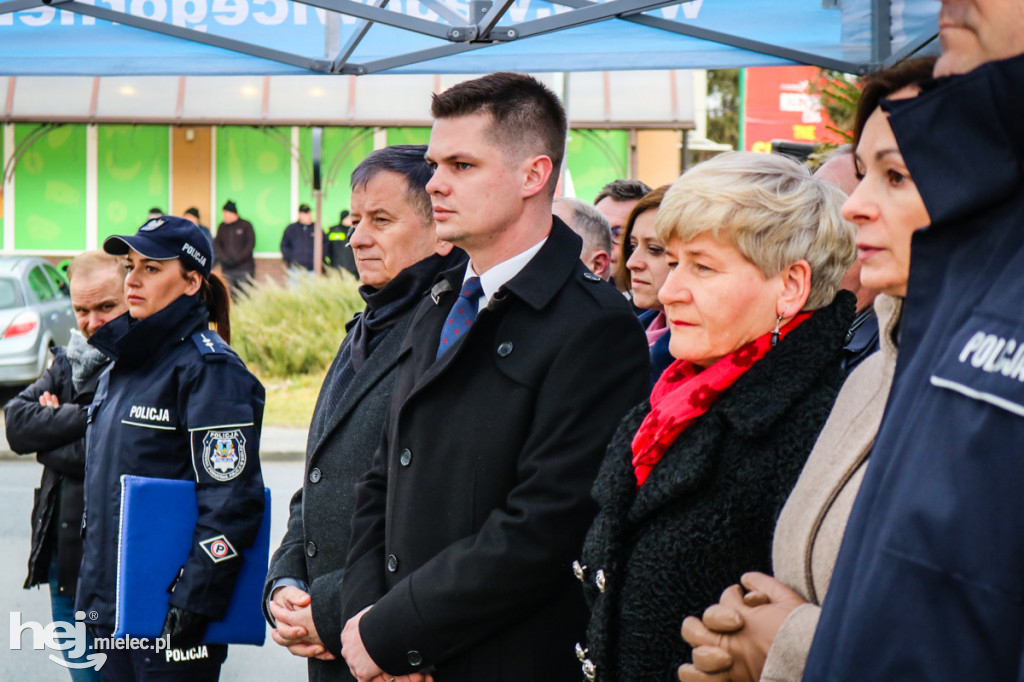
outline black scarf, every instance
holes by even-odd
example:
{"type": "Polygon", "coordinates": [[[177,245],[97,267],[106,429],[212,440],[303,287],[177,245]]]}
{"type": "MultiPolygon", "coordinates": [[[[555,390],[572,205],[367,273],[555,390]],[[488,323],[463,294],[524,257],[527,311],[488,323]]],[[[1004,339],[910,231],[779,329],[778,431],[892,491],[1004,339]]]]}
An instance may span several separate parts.
{"type": "Polygon", "coordinates": [[[456,247],[448,256],[433,255],[407,268],[380,290],[365,285],[358,291],[367,303],[366,309],[347,325],[349,335],[339,351],[321,389],[311,425],[311,433],[319,437],[333,408],[342,398],[359,370],[373,351],[384,339],[401,317],[415,306],[429,290],[440,274],[467,260],[465,253],[456,247]]]}
{"type": "Polygon", "coordinates": [[[352,374],[359,371],[369,356],[399,319],[421,300],[423,296],[434,283],[439,274],[456,266],[465,259],[465,253],[458,249],[454,249],[448,256],[433,255],[403,270],[380,290],[366,285],[359,288],[359,293],[366,303],[366,308],[353,322],[349,332],[351,339],[349,345],[352,374]]]}

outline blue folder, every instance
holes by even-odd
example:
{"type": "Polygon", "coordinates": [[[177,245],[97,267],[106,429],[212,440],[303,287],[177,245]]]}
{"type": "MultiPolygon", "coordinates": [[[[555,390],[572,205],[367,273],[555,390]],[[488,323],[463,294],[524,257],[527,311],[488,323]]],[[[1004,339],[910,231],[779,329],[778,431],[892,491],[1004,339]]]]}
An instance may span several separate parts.
{"type": "MultiPolygon", "coordinates": [[[[126,636],[155,638],[159,636],[169,607],[170,595],[167,590],[186,561],[191,550],[198,513],[194,482],[126,475],[121,477],[122,493],[118,553],[117,605],[114,637],[126,636]]],[[[265,513],[254,545],[240,553],[244,561],[224,620],[210,623],[203,641],[213,643],[264,645],[266,625],[262,611],[262,597],[268,567],[271,511],[270,490],[265,488],[265,513]]]]}

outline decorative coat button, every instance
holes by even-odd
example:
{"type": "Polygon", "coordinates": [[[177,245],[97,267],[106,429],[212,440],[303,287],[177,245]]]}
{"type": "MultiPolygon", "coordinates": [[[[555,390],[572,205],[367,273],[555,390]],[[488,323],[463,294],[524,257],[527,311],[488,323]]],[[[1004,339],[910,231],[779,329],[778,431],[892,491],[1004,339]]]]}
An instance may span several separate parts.
{"type": "Polygon", "coordinates": [[[580,643],[576,643],[575,648],[575,652],[578,659],[581,663],[587,659],[588,649],[584,648],[580,643]]]}
{"type": "Polygon", "coordinates": [[[412,452],[408,449],[404,449],[400,455],[400,463],[402,467],[407,467],[411,464],[412,456],[412,452]]]}
{"type": "Polygon", "coordinates": [[[398,558],[392,554],[387,557],[386,563],[386,567],[389,572],[393,573],[397,571],[398,567],[398,558]]]}
{"type": "Polygon", "coordinates": [[[606,583],[606,578],[605,574],[603,570],[598,570],[595,576],[595,584],[600,592],[602,593],[605,591],[606,583]]]}
{"type": "Polygon", "coordinates": [[[322,474],[321,470],[318,468],[313,468],[309,474],[309,479],[311,483],[317,483],[321,480],[322,474]]]}
{"type": "Polygon", "coordinates": [[[585,576],[586,566],[583,565],[577,560],[572,563],[572,569],[575,576],[579,581],[584,582],[585,580],[585,576]]]}
{"type": "Polygon", "coordinates": [[[513,344],[509,341],[505,341],[498,346],[497,351],[498,356],[504,358],[511,354],[513,348],[513,344]]]}
{"type": "Polygon", "coordinates": [[[588,280],[595,282],[600,282],[601,278],[593,272],[588,272],[583,273],[583,277],[588,280]]]}
{"type": "Polygon", "coordinates": [[[417,667],[421,666],[424,660],[422,654],[416,650],[412,650],[407,653],[407,659],[410,665],[417,667]]]}
{"type": "Polygon", "coordinates": [[[596,665],[589,659],[585,659],[582,663],[582,671],[586,679],[592,682],[596,679],[596,665]]]}
{"type": "Polygon", "coordinates": [[[309,541],[307,544],[306,549],[307,556],[312,557],[317,553],[317,547],[313,541],[309,541]]]}

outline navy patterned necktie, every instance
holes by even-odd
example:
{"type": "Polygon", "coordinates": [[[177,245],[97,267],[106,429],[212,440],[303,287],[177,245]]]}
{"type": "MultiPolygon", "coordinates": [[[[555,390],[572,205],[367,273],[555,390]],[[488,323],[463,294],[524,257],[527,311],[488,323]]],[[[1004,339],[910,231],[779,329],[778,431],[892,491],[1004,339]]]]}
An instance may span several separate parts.
{"type": "Polygon", "coordinates": [[[477,315],[478,300],[482,294],[482,287],[479,277],[471,277],[463,283],[461,292],[452,309],[443,327],[436,357],[440,358],[449,348],[453,346],[469,327],[477,315]]]}

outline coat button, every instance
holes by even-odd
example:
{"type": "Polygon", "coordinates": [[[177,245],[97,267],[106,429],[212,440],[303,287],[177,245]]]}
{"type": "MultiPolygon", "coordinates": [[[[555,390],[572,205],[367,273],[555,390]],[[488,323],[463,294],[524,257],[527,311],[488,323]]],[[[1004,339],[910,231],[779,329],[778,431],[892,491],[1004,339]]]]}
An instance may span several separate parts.
{"type": "Polygon", "coordinates": [[[407,653],[407,659],[410,665],[417,667],[421,666],[423,663],[423,657],[421,653],[415,650],[412,650],[407,653]]]}
{"type": "Polygon", "coordinates": [[[309,474],[309,478],[310,482],[314,483],[318,483],[322,477],[322,471],[318,468],[313,468],[309,474]]]}
{"type": "Polygon", "coordinates": [[[498,356],[504,358],[511,354],[513,348],[513,344],[509,341],[505,341],[498,346],[497,351],[498,356]]]}
{"type": "Polygon", "coordinates": [[[588,681],[593,682],[596,678],[596,665],[589,659],[585,659],[582,663],[582,671],[585,677],[588,681]]]}
{"type": "Polygon", "coordinates": [[[412,456],[412,452],[408,449],[404,449],[400,455],[400,463],[402,467],[407,467],[411,464],[412,456]]]}
{"type": "Polygon", "coordinates": [[[308,541],[306,548],[306,552],[307,556],[312,557],[317,553],[317,547],[313,541],[308,541]]]}
{"type": "Polygon", "coordinates": [[[598,570],[595,576],[595,584],[600,592],[602,593],[605,591],[606,583],[606,578],[605,574],[603,570],[598,570]]]}
{"type": "Polygon", "coordinates": [[[389,572],[393,573],[397,571],[398,567],[398,558],[392,554],[387,557],[386,563],[386,567],[389,572]]]}
{"type": "Polygon", "coordinates": [[[585,576],[586,566],[583,565],[577,560],[572,563],[572,569],[575,576],[579,581],[584,582],[585,580],[585,576]]]}
{"type": "Polygon", "coordinates": [[[65,522],[61,522],[60,527],[62,529],[66,529],[68,528],[68,524],[65,520],[65,522]]]}

